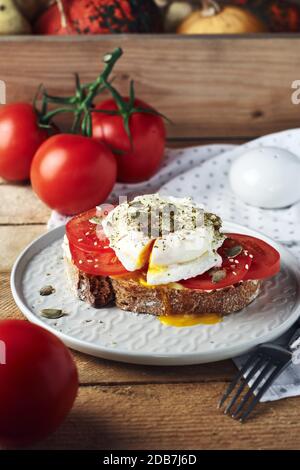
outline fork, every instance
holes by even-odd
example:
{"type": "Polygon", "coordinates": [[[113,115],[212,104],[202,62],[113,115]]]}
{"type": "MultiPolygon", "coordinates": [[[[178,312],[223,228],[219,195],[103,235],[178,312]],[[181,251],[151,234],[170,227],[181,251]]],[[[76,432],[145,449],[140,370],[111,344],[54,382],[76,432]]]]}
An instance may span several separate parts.
{"type": "Polygon", "coordinates": [[[241,422],[245,421],[268,389],[276,379],[288,366],[292,360],[292,354],[290,347],[300,335],[300,321],[299,318],[294,327],[293,332],[284,346],[270,343],[265,343],[257,346],[242,368],[237,374],[226,390],[219,403],[219,408],[222,408],[231,393],[235,391],[230,401],[225,408],[224,414],[230,414],[232,418],[237,419],[241,422]],[[247,384],[253,378],[253,382],[246,394],[242,398],[241,396],[247,384]],[[238,404],[239,396],[241,399],[238,404]]]}

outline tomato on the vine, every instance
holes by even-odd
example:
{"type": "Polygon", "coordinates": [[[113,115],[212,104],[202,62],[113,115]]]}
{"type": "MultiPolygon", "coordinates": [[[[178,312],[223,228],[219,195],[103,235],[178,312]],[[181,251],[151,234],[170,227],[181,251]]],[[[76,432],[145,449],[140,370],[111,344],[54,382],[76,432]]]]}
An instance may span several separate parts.
{"type": "Polygon", "coordinates": [[[65,215],[74,215],[89,209],[105,201],[115,183],[117,170],[115,157],[107,146],[91,138],[69,134],[60,134],[49,139],[38,149],[33,161],[31,171],[31,180],[33,188],[42,201],[52,208],[65,215]]]}
{"type": "MultiPolygon", "coordinates": [[[[135,183],[147,180],[153,176],[160,167],[164,154],[166,138],[166,132],[163,118],[155,112],[152,107],[140,100],[136,99],[133,104],[133,108],[139,109],[147,111],[143,111],[132,112],[129,117],[128,125],[131,138],[129,136],[124,123],[124,119],[114,99],[109,99],[97,105],[92,119],[93,127],[93,137],[100,141],[105,142],[112,150],[116,156],[118,168],[118,181],[126,183],[135,183]]],[[[125,103],[129,103],[129,98],[124,98],[125,103]]]]}
{"type": "Polygon", "coordinates": [[[0,176],[9,181],[24,181],[29,179],[31,163],[36,152],[42,143],[48,138],[48,134],[47,130],[39,127],[38,118],[37,114],[33,106],[27,103],[14,103],[0,106],[0,176]]]}

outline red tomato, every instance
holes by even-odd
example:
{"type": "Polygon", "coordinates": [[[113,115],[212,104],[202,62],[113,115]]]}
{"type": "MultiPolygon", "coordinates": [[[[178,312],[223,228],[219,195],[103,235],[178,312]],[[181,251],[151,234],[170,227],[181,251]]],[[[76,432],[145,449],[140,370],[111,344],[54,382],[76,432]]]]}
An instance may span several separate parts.
{"type": "MultiPolygon", "coordinates": [[[[117,157],[118,171],[118,181],[126,183],[135,183],[147,180],[155,174],[159,168],[163,159],[165,147],[166,133],[163,120],[160,116],[153,114],[139,112],[132,114],[129,120],[129,126],[132,138],[132,145],[125,129],[124,124],[123,117],[119,115],[113,115],[97,112],[93,112],[93,136],[98,140],[105,142],[113,151],[117,157]]],[[[118,111],[117,105],[113,99],[109,99],[96,106],[96,110],[118,111]]],[[[148,109],[152,109],[149,105],[139,100],[135,100],[134,106],[148,109]]],[[[128,101],[128,97],[124,100],[128,101]]]]}
{"type": "Polygon", "coordinates": [[[233,257],[229,257],[230,250],[233,246],[238,245],[234,239],[234,241],[229,238],[224,241],[224,242],[221,248],[219,248],[218,253],[222,256],[223,260],[222,266],[219,268],[214,268],[208,271],[203,274],[187,280],[181,281],[181,284],[185,287],[192,289],[207,290],[213,290],[228,287],[237,283],[244,279],[251,268],[252,259],[249,253],[245,253],[245,251],[241,249],[241,253],[233,257]],[[218,277],[216,276],[219,274],[221,279],[217,281],[218,277]]]}
{"type": "Polygon", "coordinates": [[[235,240],[246,248],[253,257],[252,261],[251,268],[244,280],[249,280],[254,279],[254,280],[267,278],[276,275],[280,270],[280,255],[276,249],[275,249],[267,243],[257,238],[251,236],[239,234],[228,234],[227,236],[235,240]]]}
{"type": "Polygon", "coordinates": [[[49,139],[38,149],[33,161],[31,171],[31,180],[33,188],[42,201],[46,203],[49,207],[67,215],[73,215],[84,211],[104,202],[115,184],[117,168],[115,158],[110,150],[103,144],[89,138],[77,135],[65,134],[60,134],[49,139]]]}
{"type": "Polygon", "coordinates": [[[36,151],[44,141],[48,138],[48,134],[45,129],[39,128],[38,123],[37,115],[32,105],[25,103],[17,103],[0,106],[0,176],[10,181],[21,181],[29,179],[31,163],[36,151]]]}
{"type": "Polygon", "coordinates": [[[14,320],[0,321],[0,339],[5,363],[0,363],[0,442],[5,445],[14,446],[29,444],[46,437],[55,430],[62,422],[71,409],[77,394],[78,386],[78,377],[76,367],[69,351],[59,339],[49,332],[26,321],[14,320]]]}
{"type": "Polygon", "coordinates": [[[71,253],[73,262],[78,268],[80,270],[88,274],[96,275],[101,276],[120,275],[125,274],[128,272],[122,264],[118,259],[113,249],[109,248],[103,249],[100,251],[89,251],[83,250],[79,248],[71,243],[69,243],[71,253]]]}
{"type": "Polygon", "coordinates": [[[101,225],[101,218],[105,217],[109,211],[114,207],[107,205],[97,209],[92,209],[71,219],[66,226],[66,232],[69,244],[73,262],[80,270],[89,274],[106,276],[111,275],[119,275],[127,273],[127,271],[118,259],[113,249],[109,248],[109,240],[106,238],[101,225]],[[96,219],[100,221],[97,223],[91,222],[96,219]]]}
{"type": "Polygon", "coordinates": [[[89,251],[101,251],[109,247],[109,241],[106,237],[102,229],[100,221],[103,216],[107,215],[109,210],[113,209],[113,206],[105,206],[109,208],[102,210],[98,210],[95,208],[74,217],[66,224],[66,232],[68,240],[74,245],[82,249],[89,251]],[[99,224],[90,221],[94,218],[99,219],[99,224]]]}

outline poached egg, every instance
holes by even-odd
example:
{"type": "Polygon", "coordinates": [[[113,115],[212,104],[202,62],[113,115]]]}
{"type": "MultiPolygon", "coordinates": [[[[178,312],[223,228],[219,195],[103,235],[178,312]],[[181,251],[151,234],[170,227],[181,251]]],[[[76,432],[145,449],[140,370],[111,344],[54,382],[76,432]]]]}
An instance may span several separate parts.
{"type": "Polygon", "coordinates": [[[203,206],[193,202],[191,198],[176,198],[154,194],[136,197],[131,202],[124,202],[111,211],[102,223],[104,232],[118,258],[128,271],[146,270],[146,281],[149,286],[167,284],[194,277],[222,264],[222,259],[216,250],[222,245],[225,238],[220,232],[221,221],[218,216],[204,211],[203,206]]]}

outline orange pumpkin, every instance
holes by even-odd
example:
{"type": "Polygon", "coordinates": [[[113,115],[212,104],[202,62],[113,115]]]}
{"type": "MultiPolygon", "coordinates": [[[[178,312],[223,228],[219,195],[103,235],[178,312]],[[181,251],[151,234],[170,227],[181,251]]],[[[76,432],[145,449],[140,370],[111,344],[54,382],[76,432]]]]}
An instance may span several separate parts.
{"type": "Polygon", "coordinates": [[[187,17],[179,27],[176,33],[183,34],[230,34],[253,33],[266,32],[267,28],[261,20],[249,11],[235,6],[226,6],[221,8],[218,3],[213,0],[202,0],[202,8],[197,10],[187,17]]]}

